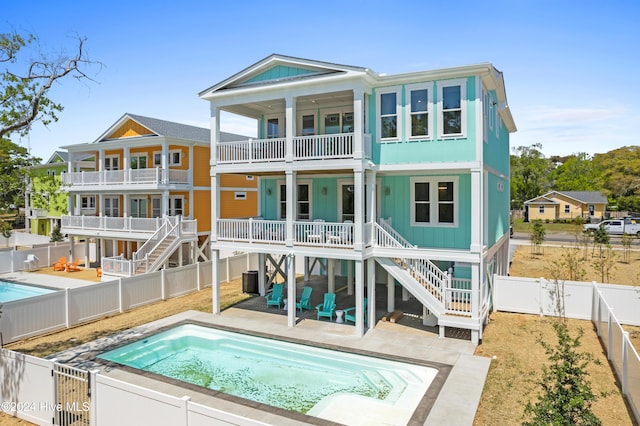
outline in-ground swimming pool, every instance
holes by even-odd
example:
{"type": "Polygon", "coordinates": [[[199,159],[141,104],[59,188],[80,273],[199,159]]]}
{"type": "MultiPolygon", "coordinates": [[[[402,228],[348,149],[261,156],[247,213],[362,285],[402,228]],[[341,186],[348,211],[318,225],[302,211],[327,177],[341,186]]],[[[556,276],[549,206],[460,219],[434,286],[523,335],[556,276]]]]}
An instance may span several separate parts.
{"type": "Polygon", "coordinates": [[[53,292],[58,290],[43,287],[20,284],[0,280],[0,303],[7,302],[53,292]]]}
{"type": "Polygon", "coordinates": [[[184,324],[144,339],[101,354],[99,358],[269,405],[343,423],[351,423],[345,416],[352,416],[360,422],[369,416],[377,422],[384,418],[386,424],[406,424],[409,420],[438,372],[436,368],[404,363],[237,333],[191,324],[184,324]]]}

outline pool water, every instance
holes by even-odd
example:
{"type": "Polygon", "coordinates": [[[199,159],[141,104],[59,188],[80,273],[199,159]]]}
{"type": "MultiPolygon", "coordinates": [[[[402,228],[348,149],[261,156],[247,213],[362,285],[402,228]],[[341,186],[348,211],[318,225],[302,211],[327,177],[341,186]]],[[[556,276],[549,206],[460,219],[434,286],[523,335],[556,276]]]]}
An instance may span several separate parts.
{"type": "Polygon", "coordinates": [[[334,411],[331,406],[346,404],[354,409],[359,405],[375,402],[388,408],[394,406],[410,417],[439,370],[434,368],[398,362],[236,333],[190,324],[185,324],[102,354],[100,358],[254,401],[288,410],[327,418],[321,414],[334,411]]]}
{"type": "Polygon", "coordinates": [[[13,282],[0,281],[0,303],[7,302],[44,294],[53,292],[58,290],[43,287],[33,286],[13,283],[13,282]]]}

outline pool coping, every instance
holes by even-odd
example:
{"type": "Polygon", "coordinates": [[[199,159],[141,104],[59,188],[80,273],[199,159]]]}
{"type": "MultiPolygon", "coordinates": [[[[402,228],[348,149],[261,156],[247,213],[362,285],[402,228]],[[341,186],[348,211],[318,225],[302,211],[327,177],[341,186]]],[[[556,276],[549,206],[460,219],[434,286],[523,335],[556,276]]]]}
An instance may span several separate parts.
{"type": "MultiPolygon", "coordinates": [[[[193,393],[192,401],[252,418],[277,424],[300,424],[335,425],[331,421],[286,410],[237,397],[104,360],[95,360],[98,354],[155,334],[182,323],[195,324],[310,346],[317,346],[329,349],[437,368],[438,372],[433,382],[415,409],[408,424],[413,425],[447,424],[472,425],[490,362],[488,358],[473,356],[468,347],[463,346],[460,352],[441,355],[440,352],[448,350],[450,343],[455,348],[456,342],[445,342],[452,339],[429,340],[423,336],[417,336],[423,346],[425,341],[434,348],[432,352],[419,348],[421,358],[394,354],[391,342],[383,348],[391,351],[370,350],[371,340],[397,338],[396,345],[412,345],[412,338],[384,330],[381,336],[370,332],[361,337],[343,334],[348,328],[331,323],[307,321],[307,325],[320,332],[312,337],[330,340],[323,342],[306,338],[309,331],[300,330],[300,325],[292,328],[286,326],[286,318],[274,315],[243,312],[239,314],[230,308],[221,314],[214,315],[196,311],[188,311],[127,330],[51,356],[60,362],[91,370],[97,368],[104,375],[145,387],[157,389],[164,383],[167,389],[162,392],[179,397],[183,396],[186,389],[193,393]],[[240,317],[251,316],[251,322],[242,323],[240,317]],[[210,402],[215,401],[229,403],[222,409],[219,403],[210,402]],[[268,328],[277,332],[266,332],[257,328],[268,328]],[[270,416],[270,421],[263,418],[267,412],[270,416]],[[434,359],[446,359],[445,363],[434,359]]],[[[387,343],[378,341],[373,344],[387,343]]]]}
{"type": "MultiPolygon", "coordinates": [[[[182,325],[194,325],[273,340],[307,346],[360,355],[380,359],[433,368],[437,370],[437,373],[415,409],[407,425],[419,425],[424,424],[453,366],[444,364],[387,354],[354,348],[347,348],[332,344],[324,344],[296,338],[288,338],[258,331],[250,332],[244,329],[217,324],[213,324],[191,319],[185,319],[178,322],[161,327],[138,336],[134,339],[104,348],[100,353],[107,352],[163,332],[182,325]]],[[[91,361],[113,368],[119,368],[130,373],[137,374],[211,396],[254,408],[307,423],[320,425],[339,424],[320,418],[299,413],[214,390],[172,378],[103,359],[99,359],[98,353],[91,361]]]]}

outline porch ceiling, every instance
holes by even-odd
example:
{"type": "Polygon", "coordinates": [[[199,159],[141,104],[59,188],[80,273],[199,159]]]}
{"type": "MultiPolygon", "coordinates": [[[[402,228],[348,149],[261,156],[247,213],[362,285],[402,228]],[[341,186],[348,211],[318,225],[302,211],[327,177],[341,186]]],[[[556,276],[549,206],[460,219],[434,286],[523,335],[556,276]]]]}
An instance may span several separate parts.
{"type": "MultiPolygon", "coordinates": [[[[296,97],[295,100],[297,110],[304,110],[349,104],[353,103],[353,91],[342,91],[340,92],[320,93],[296,97]]],[[[278,113],[284,113],[286,105],[284,98],[263,101],[251,102],[226,106],[222,108],[225,111],[250,117],[258,119],[262,115],[278,113]]]]}

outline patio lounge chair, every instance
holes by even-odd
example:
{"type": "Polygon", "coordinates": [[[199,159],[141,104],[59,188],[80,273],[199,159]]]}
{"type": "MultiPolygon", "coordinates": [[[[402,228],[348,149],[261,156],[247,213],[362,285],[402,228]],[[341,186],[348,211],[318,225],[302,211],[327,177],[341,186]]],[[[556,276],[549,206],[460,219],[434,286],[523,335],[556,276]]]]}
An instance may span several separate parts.
{"type": "Polygon", "coordinates": [[[57,262],[52,265],[54,271],[64,271],[66,267],[67,261],[65,256],[62,256],[57,262]]]}
{"type": "MultiPolygon", "coordinates": [[[[355,307],[351,307],[344,310],[344,320],[346,325],[349,321],[350,321],[354,323],[355,325],[356,320],[355,307]]],[[[365,296],[363,305],[364,309],[364,321],[366,324],[367,320],[367,307],[368,301],[366,297],[365,296]]]]}
{"type": "Polygon", "coordinates": [[[75,259],[73,263],[67,263],[66,265],[66,269],[64,269],[68,272],[81,271],[81,270],[78,266],[79,261],[80,259],[78,258],[76,259],[75,259]]]}
{"type": "Polygon", "coordinates": [[[282,307],[283,297],[283,284],[274,284],[272,288],[271,292],[266,295],[267,306],[277,305],[280,309],[282,307]]]}
{"type": "Polygon", "coordinates": [[[318,321],[320,317],[329,317],[331,321],[335,313],[336,304],[335,303],[335,297],[336,297],[335,293],[324,293],[324,303],[316,306],[317,314],[318,321]]]}
{"type": "Polygon", "coordinates": [[[296,304],[296,308],[300,309],[301,314],[303,309],[313,309],[311,305],[310,304],[310,297],[313,289],[309,286],[305,286],[299,299],[296,304]]]}

